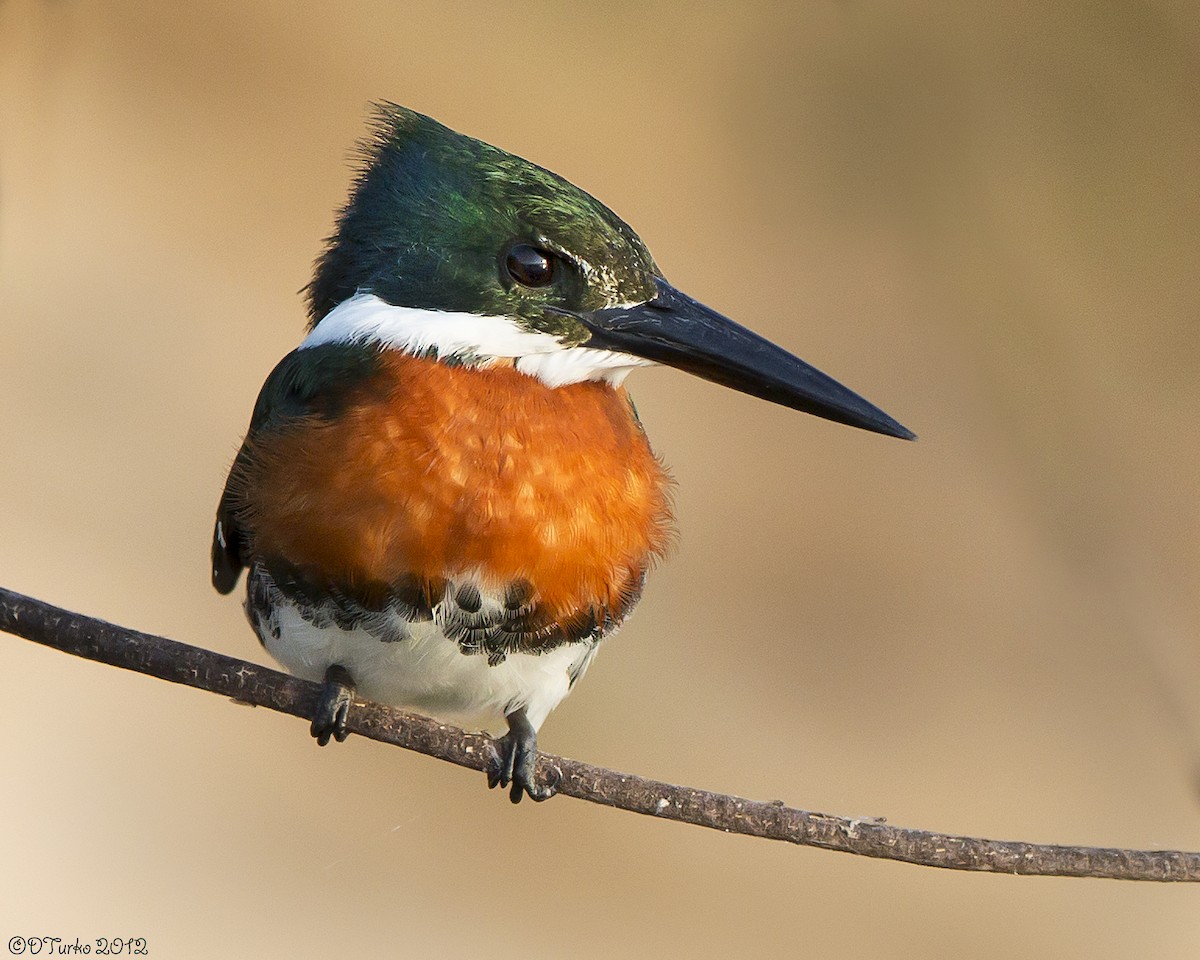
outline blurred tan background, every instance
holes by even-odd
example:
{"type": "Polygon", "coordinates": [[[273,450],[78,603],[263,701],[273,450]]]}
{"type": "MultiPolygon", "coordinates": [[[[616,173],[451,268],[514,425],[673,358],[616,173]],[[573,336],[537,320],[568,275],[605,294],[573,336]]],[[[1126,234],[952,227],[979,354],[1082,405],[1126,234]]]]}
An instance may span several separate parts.
{"type": "MultiPolygon", "coordinates": [[[[542,731],[545,749],[663,779],[909,826],[1048,842],[1200,849],[1200,379],[1200,19],[1192,2],[910,2],[524,4],[2,1],[0,17],[0,583],[114,621],[262,661],[238,603],[210,591],[207,560],[213,506],[263,377],[302,334],[301,287],[342,200],[369,99],[391,98],[558,171],[603,199],[637,228],[675,284],[845,380],[922,435],[908,445],[819,422],[665,370],[637,373],[631,383],[652,440],[677,475],[681,547],[652,579],[642,608],[542,731]]],[[[1200,955],[1200,894],[1193,888],[953,874],[719,835],[561,800],[513,808],[478,776],[359,739],[318,751],[300,722],[0,637],[3,864],[0,935],[146,936],[155,957],[923,957],[1190,958],[1200,955]]]]}

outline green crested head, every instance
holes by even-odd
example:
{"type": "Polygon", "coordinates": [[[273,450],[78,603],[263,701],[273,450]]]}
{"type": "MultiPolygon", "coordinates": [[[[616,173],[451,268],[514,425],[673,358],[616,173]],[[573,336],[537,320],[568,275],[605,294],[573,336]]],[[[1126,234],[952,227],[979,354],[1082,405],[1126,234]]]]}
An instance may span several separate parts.
{"type": "Polygon", "coordinates": [[[661,276],[648,251],[632,229],[600,202],[559,176],[521,158],[450,129],[421,114],[390,103],[377,105],[374,136],[365,146],[365,164],[309,288],[311,326],[356,293],[369,293],[394,306],[509,317],[526,329],[552,334],[566,344],[584,342],[590,334],[572,314],[646,301],[655,295],[654,277],[661,276]]]}
{"type": "Polygon", "coordinates": [[[474,365],[512,358],[515,368],[554,387],[598,378],[617,384],[636,366],[661,362],[743,392],[829,419],[903,438],[912,433],[856,394],[793,355],[681,293],[668,284],[637,235],[607,207],[557,175],[509,153],[453,131],[427,117],[390,103],[378,106],[375,136],[366,146],[366,162],[309,289],[311,331],[299,350],[338,344],[357,345],[357,350],[397,349],[438,362],[474,365]]]}

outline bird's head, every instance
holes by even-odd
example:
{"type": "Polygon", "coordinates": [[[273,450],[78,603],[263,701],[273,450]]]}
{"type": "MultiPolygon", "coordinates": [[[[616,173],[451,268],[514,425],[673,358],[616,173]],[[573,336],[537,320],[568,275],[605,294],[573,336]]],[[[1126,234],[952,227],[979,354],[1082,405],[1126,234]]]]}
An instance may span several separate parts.
{"type": "Polygon", "coordinates": [[[599,377],[617,382],[636,366],[662,362],[755,396],[836,421],[907,439],[914,435],[877,408],[796,357],[672,288],[634,231],[601,202],[550,171],[394,104],[378,106],[374,138],[367,144],[363,168],[309,288],[311,330],[304,346],[359,340],[466,363],[511,358],[518,369],[555,386],[599,377]]]}

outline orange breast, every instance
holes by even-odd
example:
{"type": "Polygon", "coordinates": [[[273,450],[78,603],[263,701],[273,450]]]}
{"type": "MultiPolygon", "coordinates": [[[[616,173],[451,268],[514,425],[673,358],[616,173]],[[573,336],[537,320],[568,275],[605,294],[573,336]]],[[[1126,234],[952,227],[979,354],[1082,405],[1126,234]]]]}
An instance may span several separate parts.
{"type": "Polygon", "coordinates": [[[254,553],[279,557],[348,585],[391,584],[410,576],[429,581],[472,574],[496,589],[521,578],[530,582],[542,611],[561,617],[583,609],[619,611],[622,595],[665,550],[672,531],[668,475],[651,451],[623,390],[597,380],[555,388],[506,366],[483,369],[452,366],[386,351],[378,375],[354,394],[336,419],[305,419],[254,442],[240,487],[254,553]]]}

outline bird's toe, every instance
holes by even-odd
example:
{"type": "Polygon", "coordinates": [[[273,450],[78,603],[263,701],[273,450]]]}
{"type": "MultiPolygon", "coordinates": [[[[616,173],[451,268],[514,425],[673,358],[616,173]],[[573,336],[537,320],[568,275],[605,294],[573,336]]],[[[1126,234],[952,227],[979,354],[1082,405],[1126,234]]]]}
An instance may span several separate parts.
{"type": "Polygon", "coordinates": [[[349,709],[355,695],[355,684],[348,671],[336,664],[329,667],[326,673],[312,721],[310,731],[320,746],[325,746],[332,737],[342,743],[348,736],[348,724],[349,709]]]}

